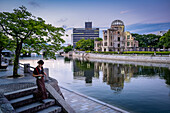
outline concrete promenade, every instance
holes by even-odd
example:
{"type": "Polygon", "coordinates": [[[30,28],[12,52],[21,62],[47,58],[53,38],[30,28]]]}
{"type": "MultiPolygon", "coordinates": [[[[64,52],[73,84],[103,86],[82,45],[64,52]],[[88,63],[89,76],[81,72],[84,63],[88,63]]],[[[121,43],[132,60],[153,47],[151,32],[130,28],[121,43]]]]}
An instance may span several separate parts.
{"type": "MultiPolygon", "coordinates": [[[[123,112],[125,113],[128,111],[125,111],[116,107],[113,106],[100,101],[95,99],[71,90],[67,89],[63,87],[60,87],[63,94],[65,98],[67,103],[78,113],[119,113],[123,112]]],[[[23,68],[20,68],[18,73],[24,75],[24,77],[12,79],[13,78],[6,78],[7,76],[12,75],[12,66],[9,66],[7,70],[0,71],[0,93],[10,92],[13,91],[30,87],[35,86],[37,85],[35,83],[36,79],[29,73],[27,74],[23,73],[23,68]]],[[[1,104],[0,105],[0,110],[1,108],[1,104]]],[[[1,99],[0,102],[1,103],[1,99]]]]}
{"type": "Polygon", "coordinates": [[[71,90],[61,87],[60,87],[63,94],[65,98],[67,103],[78,113],[129,113],[126,111],[116,107],[100,101],[96,99],[92,98],[77,92],[75,92],[71,90]]]}
{"type": "MultiPolygon", "coordinates": [[[[143,62],[158,63],[163,63],[170,64],[170,56],[166,55],[168,56],[159,56],[143,55],[124,55],[114,54],[110,55],[100,54],[95,53],[97,54],[91,53],[77,53],[73,52],[72,55],[74,57],[84,58],[91,59],[98,59],[111,60],[128,61],[139,62],[143,62]]],[[[63,56],[70,56],[67,54],[63,54],[63,56]]]]}

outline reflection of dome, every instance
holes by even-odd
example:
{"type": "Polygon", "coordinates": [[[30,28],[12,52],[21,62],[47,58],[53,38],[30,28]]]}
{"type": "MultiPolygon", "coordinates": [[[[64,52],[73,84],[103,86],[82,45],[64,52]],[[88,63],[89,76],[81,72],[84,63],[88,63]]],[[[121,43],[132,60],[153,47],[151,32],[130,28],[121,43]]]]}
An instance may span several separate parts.
{"type": "Polygon", "coordinates": [[[119,20],[115,20],[110,24],[113,25],[117,25],[124,26],[124,25],[123,21],[119,20]]]}

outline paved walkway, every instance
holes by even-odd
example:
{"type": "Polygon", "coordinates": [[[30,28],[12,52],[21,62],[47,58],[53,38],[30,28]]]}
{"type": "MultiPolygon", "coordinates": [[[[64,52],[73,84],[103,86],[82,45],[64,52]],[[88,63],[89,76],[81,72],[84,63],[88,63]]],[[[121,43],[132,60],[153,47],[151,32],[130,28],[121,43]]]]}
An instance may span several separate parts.
{"type": "Polygon", "coordinates": [[[78,113],[119,113],[123,112],[125,113],[128,111],[125,111],[116,107],[110,105],[95,99],[79,93],[73,91],[62,87],[60,87],[63,94],[67,103],[78,113]]]}
{"type": "Polygon", "coordinates": [[[17,90],[26,88],[31,87],[36,85],[35,82],[36,84],[36,80],[32,75],[31,76],[29,72],[29,74],[24,73],[26,74],[23,73],[23,68],[21,68],[19,69],[19,73],[20,75],[24,75],[24,77],[18,78],[7,78],[7,76],[11,76],[12,74],[13,66],[9,65],[7,69],[8,70],[0,70],[0,93],[3,92],[1,93],[9,92],[17,90]]]}

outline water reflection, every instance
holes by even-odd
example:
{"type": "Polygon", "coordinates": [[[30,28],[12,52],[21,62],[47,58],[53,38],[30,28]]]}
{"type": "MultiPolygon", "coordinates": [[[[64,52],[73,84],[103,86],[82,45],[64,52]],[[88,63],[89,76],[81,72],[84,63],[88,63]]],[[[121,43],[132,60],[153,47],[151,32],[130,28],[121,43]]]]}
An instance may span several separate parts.
{"type": "MultiPolygon", "coordinates": [[[[74,59],[73,62],[73,73],[74,79],[83,80],[85,80],[85,83],[93,85],[92,84],[93,77],[99,79],[99,76],[101,76],[103,82],[110,86],[111,89],[117,91],[115,92],[119,92],[123,90],[125,81],[126,82],[130,82],[131,78],[140,77],[153,77],[158,76],[162,79],[165,79],[166,83],[166,84],[170,85],[170,70],[167,68],[152,67],[142,66],[133,65],[125,64],[117,64],[98,62],[91,62],[86,60],[82,60],[74,59]]],[[[68,58],[64,60],[70,61],[68,59],[68,58]]]]}
{"type": "Polygon", "coordinates": [[[92,77],[94,77],[94,63],[93,62],[85,61],[73,60],[73,71],[74,79],[84,79],[85,77],[85,82],[88,83],[92,83],[92,77]]]}

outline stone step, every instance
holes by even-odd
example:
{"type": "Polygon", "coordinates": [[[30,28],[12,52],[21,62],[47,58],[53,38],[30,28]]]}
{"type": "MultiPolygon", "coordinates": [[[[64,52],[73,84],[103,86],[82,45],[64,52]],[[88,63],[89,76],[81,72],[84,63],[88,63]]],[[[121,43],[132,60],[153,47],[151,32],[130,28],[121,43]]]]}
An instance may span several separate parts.
{"type": "MultiPolygon", "coordinates": [[[[29,95],[21,97],[14,99],[10,100],[10,102],[14,108],[18,108],[18,107],[26,105],[34,102],[38,101],[38,99],[36,99],[32,96],[34,95],[33,94],[29,95]]],[[[47,91],[47,97],[49,97],[49,93],[47,91]]]]}
{"type": "Polygon", "coordinates": [[[26,105],[26,104],[30,104],[31,103],[36,102],[36,99],[34,99],[32,94],[27,96],[17,98],[15,99],[10,100],[10,102],[14,108],[15,108],[26,105]]]}
{"type": "Polygon", "coordinates": [[[6,93],[4,93],[5,97],[9,100],[21,97],[29,95],[33,93],[33,91],[35,91],[37,87],[35,86],[36,87],[32,87],[28,88],[15,91],[6,93]]]}
{"type": "Polygon", "coordinates": [[[55,105],[55,99],[44,99],[43,101],[44,103],[37,102],[23,106],[15,109],[17,113],[29,113],[38,111],[46,108],[50,106],[55,105]]]}
{"type": "Polygon", "coordinates": [[[62,110],[62,108],[56,105],[52,106],[51,106],[45,109],[41,110],[35,113],[60,113],[62,110]]]}

